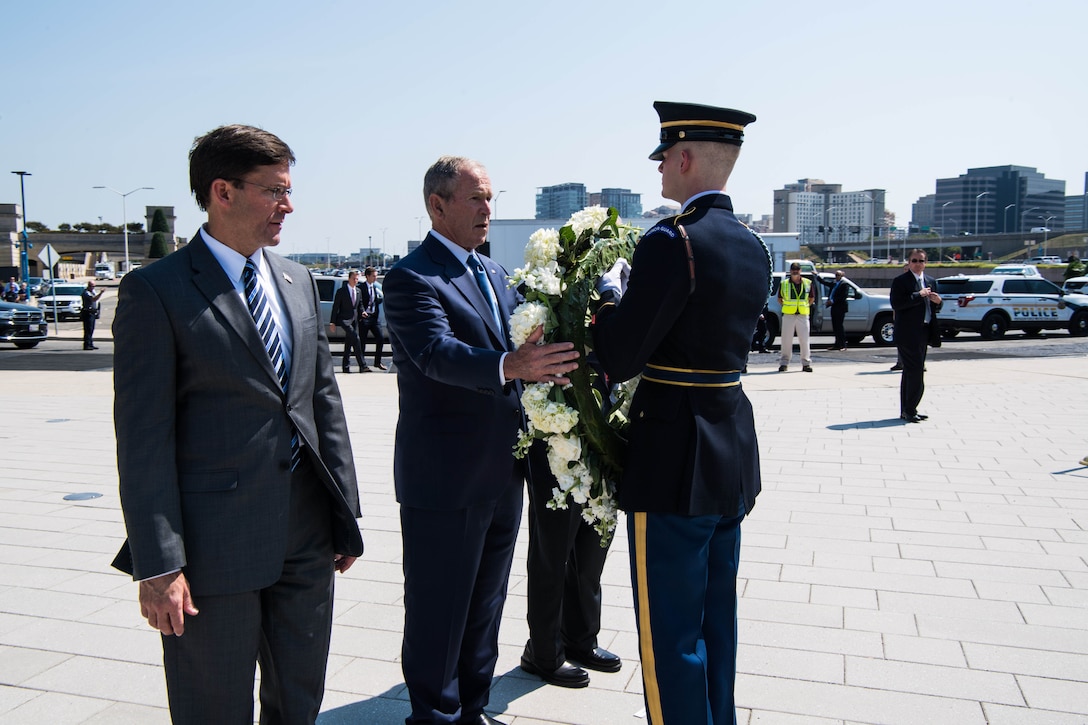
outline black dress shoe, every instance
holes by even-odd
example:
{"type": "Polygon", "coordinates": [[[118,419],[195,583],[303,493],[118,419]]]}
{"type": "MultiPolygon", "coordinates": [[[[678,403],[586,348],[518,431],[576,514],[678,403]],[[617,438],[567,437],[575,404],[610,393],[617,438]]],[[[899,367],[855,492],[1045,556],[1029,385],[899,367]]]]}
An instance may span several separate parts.
{"type": "Polygon", "coordinates": [[[505,724],[489,716],[485,713],[482,712],[477,715],[458,720],[458,725],[505,725],[505,724]]]}
{"type": "Polygon", "coordinates": [[[379,370],[384,371],[388,371],[388,367],[381,363],[378,363],[374,366],[379,370]]]}
{"type": "Polygon", "coordinates": [[[523,670],[539,677],[547,683],[568,688],[580,688],[589,686],[590,679],[587,672],[581,668],[564,663],[557,668],[549,670],[538,665],[523,655],[520,665],[523,670]]]}
{"type": "Polygon", "coordinates": [[[925,414],[917,413],[916,412],[916,417],[923,421],[928,419],[929,416],[925,414]]]}
{"type": "Polygon", "coordinates": [[[347,374],[348,374],[351,372],[350,368],[342,368],[342,373],[347,374]]]}
{"type": "Polygon", "coordinates": [[[922,422],[923,418],[916,414],[911,415],[903,414],[899,417],[903,420],[910,423],[918,423],[922,422]]]}
{"type": "Polygon", "coordinates": [[[582,652],[571,650],[566,650],[566,655],[569,660],[587,669],[610,673],[620,671],[622,664],[621,658],[605,649],[599,647],[590,651],[582,652]]]}

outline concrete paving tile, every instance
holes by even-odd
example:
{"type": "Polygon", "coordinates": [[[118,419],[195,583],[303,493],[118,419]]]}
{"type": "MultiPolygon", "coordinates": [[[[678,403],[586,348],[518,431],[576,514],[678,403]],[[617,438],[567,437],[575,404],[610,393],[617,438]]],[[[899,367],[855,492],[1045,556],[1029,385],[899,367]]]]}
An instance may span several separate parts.
{"type": "Polygon", "coordinates": [[[977,703],[965,700],[821,683],[815,683],[763,676],[739,674],[736,687],[738,705],[757,711],[773,711],[874,724],[919,725],[933,725],[937,723],[954,723],[958,725],[984,725],[985,721],[981,706],[977,703]]]}
{"type": "MultiPolygon", "coordinates": [[[[759,711],[752,711],[746,725],[843,725],[844,721],[837,719],[820,718],[807,715],[797,715],[786,713],[759,711]]],[[[738,711],[738,721],[744,724],[745,720],[739,720],[740,715],[738,711]]]]}
{"type": "Polygon", "coordinates": [[[153,665],[162,664],[161,636],[149,627],[137,629],[111,627],[80,622],[41,619],[30,625],[0,636],[0,641],[8,645],[45,651],[104,658],[153,665]]]}
{"type": "Polygon", "coordinates": [[[869,688],[911,693],[932,695],[1012,705],[1026,704],[1014,677],[1008,674],[968,670],[962,668],[870,658],[846,657],[846,684],[869,688]]]}
{"type": "Polygon", "coordinates": [[[1042,587],[1043,591],[1046,596],[1048,602],[1057,606],[1070,607],[1078,607],[1084,609],[1088,609],[1088,589],[1073,589],[1054,587],[1042,587]]]}
{"type": "Polygon", "coordinates": [[[1021,624],[1025,619],[1015,603],[1007,602],[982,600],[975,597],[954,597],[881,591],[879,597],[881,611],[908,613],[913,615],[928,614],[951,617],[959,617],[997,623],[1010,623],[1021,624]]]}
{"type": "Polygon", "coordinates": [[[42,617],[60,619],[82,618],[108,605],[110,601],[100,597],[43,590],[16,588],[0,594],[0,611],[9,613],[24,614],[42,617]]]}
{"type": "Polygon", "coordinates": [[[815,604],[821,604],[855,608],[874,609],[878,608],[877,593],[870,589],[834,586],[811,585],[811,601],[815,604]]]}
{"type": "Polygon", "coordinates": [[[113,704],[109,700],[46,692],[4,714],[5,725],[39,725],[44,722],[53,725],[75,725],[87,722],[91,718],[104,712],[113,704]]]}
{"type": "Polygon", "coordinates": [[[1019,584],[1007,582],[992,582],[981,580],[975,580],[974,584],[980,599],[998,600],[1012,602],[1031,602],[1039,604],[1048,604],[1052,603],[1046,596],[1042,587],[1030,584],[1019,584]]]}
{"type": "Polygon", "coordinates": [[[358,725],[363,722],[372,725],[403,725],[405,719],[411,712],[410,704],[405,700],[392,697],[363,697],[350,693],[342,693],[332,690],[326,690],[321,712],[317,719],[317,725],[358,725]]]}
{"type": "Polygon", "coordinates": [[[892,573],[916,576],[936,576],[936,571],[932,562],[919,560],[879,557],[873,557],[873,571],[880,573],[892,573]]]}
{"type": "Polygon", "coordinates": [[[757,600],[768,599],[795,602],[809,602],[811,595],[811,587],[806,584],[789,583],[757,580],[750,580],[744,592],[744,598],[757,600]]]}
{"type": "Polygon", "coordinates": [[[863,554],[870,556],[882,556],[894,558],[901,556],[897,544],[863,541],[824,539],[817,539],[801,536],[790,536],[788,546],[791,550],[812,552],[817,551],[832,553],[863,554]]]}
{"type": "Polygon", "coordinates": [[[737,659],[738,672],[812,681],[844,684],[844,657],[840,654],[822,653],[802,650],[740,644],[738,648],[737,659]]]}
{"type": "Polygon", "coordinates": [[[71,656],[63,653],[40,651],[35,649],[7,646],[0,646],[0,685],[19,685],[26,680],[59,664],[71,656]]]}
{"type": "Polygon", "coordinates": [[[839,569],[853,571],[863,571],[868,572],[873,570],[872,557],[861,554],[831,553],[815,553],[813,560],[813,565],[818,568],[829,569],[839,569]]]}
{"type": "Polygon", "coordinates": [[[78,656],[69,659],[43,673],[29,679],[23,684],[28,688],[111,700],[158,707],[167,701],[165,679],[161,666],[156,666],[78,656]]]}
{"type": "Polygon", "coordinates": [[[329,646],[329,652],[350,657],[365,657],[376,660],[385,660],[391,662],[400,662],[401,630],[376,629],[350,626],[339,624],[332,630],[332,641],[329,646]]]}
{"type": "Polygon", "coordinates": [[[1088,652],[1074,653],[1065,653],[1018,647],[1012,647],[970,643],[964,643],[963,648],[968,664],[972,669],[1037,676],[1042,678],[1088,682],[1088,652]]]}
{"type": "Polygon", "coordinates": [[[1070,607],[1063,607],[1044,604],[1020,603],[1020,608],[1025,620],[1028,624],[1069,629],[1088,630],[1088,614],[1083,609],[1070,607]]]}
{"type": "Polygon", "coordinates": [[[167,707],[154,707],[138,705],[127,703],[113,703],[107,708],[84,721],[83,725],[170,725],[171,720],[167,707]]]}
{"type": "Polygon", "coordinates": [[[1044,711],[1036,708],[1014,707],[999,704],[983,703],[988,725],[1024,725],[1028,723],[1032,725],[1084,725],[1085,721],[1083,714],[1074,714],[1044,711]]]}
{"type": "Polygon", "coordinates": [[[1083,558],[1035,551],[1029,552],[986,549],[980,550],[934,545],[903,545],[902,556],[906,558],[931,560],[941,562],[1045,570],[1045,569],[1088,572],[1088,564],[1083,558]]]}
{"type": "Polygon", "coordinates": [[[1088,698],[1088,682],[1076,682],[1067,680],[1018,675],[1017,679],[1029,706],[1038,709],[1082,714],[1088,698]]]}
{"type": "Polygon", "coordinates": [[[924,544],[936,547],[973,549],[984,550],[985,546],[981,537],[968,534],[941,534],[896,528],[895,530],[873,530],[873,541],[893,543],[900,545],[907,546],[914,544],[924,544]]]}
{"type": "Polygon", "coordinates": [[[789,648],[835,654],[853,654],[874,657],[882,656],[882,646],[879,633],[852,632],[834,628],[818,627],[775,622],[743,621],[738,628],[738,641],[743,644],[789,648]]]}
{"type": "Polygon", "coordinates": [[[965,643],[976,643],[1040,649],[1058,652],[1079,653],[1088,652],[1088,637],[1084,631],[1007,623],[997,627],[988,621],[927,615],[918,615],[919,635],[926,637],[955,640],[965,643]]]}
{"type": "Polygon", "coordinates": [[[967,662],[960,642],[888,633],[883,636],[886,659],[954,667],[967,667],[967,662]]]}
{"type": "Polygon", "coordinates": [[[792,623],[794,624],[836,628],[843,627],[843,611],[841,607],[823,604],[790,602],[761,599],[746,599],[738,601],[738,616],[746,620],[792,623]]]}
{"type": "Polygon", "coordinates": [[[1048,571],[1030,568],[1022,568],[998,565],[992,566],[987,566],[979,564],[963,564],[937,561],[936,566],[939,577],[958,579],[981,579],[996,582],[1010,582],[1031,583],[1042,585],[1058,586],[1066,581],[1060,571],[1048,571]]]}
{"type": "Polygon", "coordinates": [[[327,679],[326,684],[327,688],[341,692],[350,693],[361,696],[376,696],[395,688],[405,686],[400,663],[355,656],[349,663],[327,679]]]}
{"type": "Polygon", "coordinates": [[[782,572],[781,580],[832,586],[857,587],[890,591],[915,592],[945,596],[974,597],[974,590],[969,581],[953,578],[929,577],[840,570],[822,570],[792,566],[785,566],[782,572]]]}
{"type": "MultiPolygon", "coordinates": [[[[641,694],[625,692],[616,690],[596,691],[592,688],[575,690],[567,689],[560,693],[552,692],[558,688],[545,685],[535,679],[504,678],[492,688],[491,703],[502,716],[503,721],[507,721],[511,715],[516,719],[522,713],[538,717],[541,712],[556,722],[572,725],[632,725],[641,721],[634,718],[634,714],[644,708],[641,694]]],[[[598,678],[598,672],[590,677],[598,678]]]]}
{"type": "Polygon", "coordinates": [[[0,684],[0,720],[4,719],[9,712],[40,695],[40,692],[23,688],[12,687],[0,684]]]}
{"type": "Polygon", "coordinates": [[[908,635],[917,635],[917,627],[912,614],[878,611],[867,609],[853,609],[847,608],[844,612],[844,624],[846,629],[853,631],[862,631],[908,635]]]}

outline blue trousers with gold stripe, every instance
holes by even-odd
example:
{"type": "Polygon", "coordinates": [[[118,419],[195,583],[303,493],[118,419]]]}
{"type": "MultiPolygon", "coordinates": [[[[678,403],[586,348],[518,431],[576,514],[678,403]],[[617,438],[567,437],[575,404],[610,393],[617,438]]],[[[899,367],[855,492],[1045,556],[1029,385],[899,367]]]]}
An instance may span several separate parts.
{"type": "Polygon", "coordinates": [[[651,725],[736,725],[734,698],[736,662],[736,582],[740,549],[740,526],[743,516],[703,516],[634,512],[627,514],[633,588],[648,721],[651,725]]]}

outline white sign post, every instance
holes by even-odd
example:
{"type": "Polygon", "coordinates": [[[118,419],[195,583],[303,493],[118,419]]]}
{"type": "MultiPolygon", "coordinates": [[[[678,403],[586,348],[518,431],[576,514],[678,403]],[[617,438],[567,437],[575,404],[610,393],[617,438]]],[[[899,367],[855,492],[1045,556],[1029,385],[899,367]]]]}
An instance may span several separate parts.
{"type": "MultiPolygon", "coordinates": [[[[60,260],[58,253],[50,244],[46,243],[39,253],[39,259],[45,266],[48,271],[51,282],[51,287],[56,287],[53,283],[53,269],[60,260]]],[[[54,334],[59,336],[58,318],[56,305],[57,299],[55,288],[53,291],[54,334]]]]}

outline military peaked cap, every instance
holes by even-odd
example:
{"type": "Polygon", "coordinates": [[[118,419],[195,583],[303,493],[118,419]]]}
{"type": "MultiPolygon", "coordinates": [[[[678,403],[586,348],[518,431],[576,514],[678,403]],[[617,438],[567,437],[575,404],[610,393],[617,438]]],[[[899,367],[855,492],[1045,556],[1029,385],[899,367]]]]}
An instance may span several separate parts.
{"type": "Polygon", "coordinates": [[[663,158],[663,152],[680,141],[707,141],[741,145],[745,126],[755,121],[757,117],[747,112],[698,104],[656,101],[653,105],[661,120],[660,144],[648,158],[660,162],[663,158]]]}

